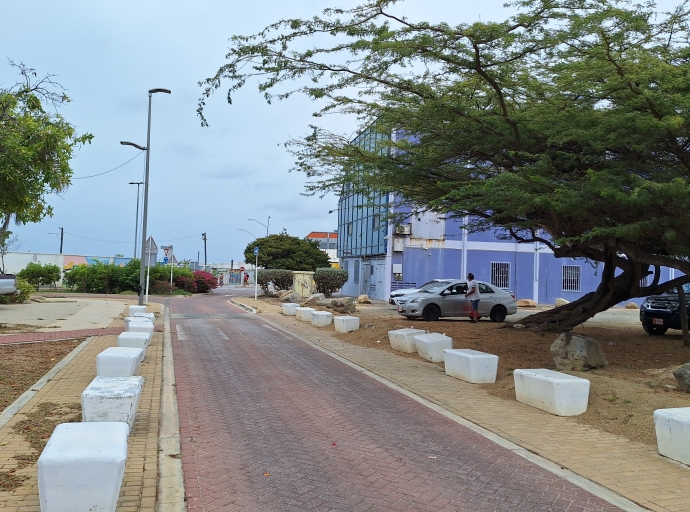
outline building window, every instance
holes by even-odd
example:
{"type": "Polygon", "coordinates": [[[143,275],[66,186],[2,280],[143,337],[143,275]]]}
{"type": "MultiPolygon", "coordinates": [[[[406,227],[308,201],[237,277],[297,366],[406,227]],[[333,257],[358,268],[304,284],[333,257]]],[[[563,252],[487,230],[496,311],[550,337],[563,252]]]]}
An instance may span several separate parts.
{"type": "Polygon", "coordinates": [[[564,265],[562,268],[562,291],[566,291],[581,292],[581,267],[573,265],[564,265]]]}
{"type": "Polygon", "coordinates": [[[372,230],[374,230],[375,231],[380,229],[380,215],[377,214],[372,217],[372,230]]]}
{"type": "Polygon", "coordinates": [[[505,289],[509,288],[510,284],[510,262],[491,262],[491,284],[499,288],[505,289]]]}
{"type": "Polygon", "coordinates": [[[359,260],[355,260],[354,262],[353,260],[353,267],[354,282],[355,284],[359,284],[359,277],[360,269],[359,260]]]}
{"type": "Polygon", "coordinates": [[[351,222],[347,224],[347,234],[348,236],[352,236],[353,232],[353,226],[351,222]]]}
{"type": "Polygon", "coordinates": [[[640,279],[639,286],[641,288],[648,287],[651,283],[651,275],[648,275],[640,279]]]}

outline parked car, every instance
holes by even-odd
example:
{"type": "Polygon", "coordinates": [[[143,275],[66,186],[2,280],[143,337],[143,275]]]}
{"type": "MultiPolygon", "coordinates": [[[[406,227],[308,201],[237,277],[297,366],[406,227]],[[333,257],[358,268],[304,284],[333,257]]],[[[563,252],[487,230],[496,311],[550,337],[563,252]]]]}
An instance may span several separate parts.
{"type": "Polygon", "coordinates": [[[442,281],[448,281],[448,279],[433,279],[425,283],[417,288],[409,288],[399,289],[391,292],[389,299],[389,304],[398,304],[398,298],[409,294],[419,292],[423,288],[431,284],[442,281]]]}
{"type": "Polygon", "coordinates": [[[17,292],[17,287],[16,276],[12,274],[0,274],[0,295],[4,295],[13,294],[17,292]]]}
{"type": "MultiPolygon", "coordinates": [[[[400,299],[398,306],[398,313],[410,319],[419,318],[429,321],[437,320],[442,317],[470,317],[471,305],[469,300],[465,296],[468,290],[468,282],[464,280],[455,280],[451,281],[440,281],[422,288],[419,292],[407,295],[400,299]]],[[[492,285],[481,281],[477,281],[478,286],[481,297],[479,304],[479,317],[488,317],[495,322],[503,322],[507,316],[517,313],[517,303],[514,296],[492,285]]]]}
{"type": "MultiPolygon", "coordinates": [[[[640,321],[645,332],[650,335],[662,335],[669,329],[681,330],[680,317],[680,304],[677,293],[673,292],[668,292],[663,294],[647,297],[644,300],[640,308],[640,321]]],[[[684,292],[690,295],[690,283],[683,285],[684,292]]],[[[690,318],[690,303],[687,307],[690,318]]]]}

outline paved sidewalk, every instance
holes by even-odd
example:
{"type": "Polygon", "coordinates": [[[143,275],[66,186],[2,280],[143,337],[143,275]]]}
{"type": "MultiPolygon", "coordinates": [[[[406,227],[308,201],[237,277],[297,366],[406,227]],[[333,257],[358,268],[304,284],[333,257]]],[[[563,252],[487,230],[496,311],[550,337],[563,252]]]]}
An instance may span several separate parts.
{"type": "MultiPolygon", "coordinates": [[[[447,376],[436,365],[413,359],[400,357],[390,352],[351,345],[330,336],[328,330],[322,330],[283,314],[263,312],[261,317],[384,378],[393,383],[526,449],[560,465],[650,510],[674,512],[690,510],[690,468],[660,456],[652,446],[638,443],[580,424],[574,419],[554,416],[517,402],[504,400],[491,396],[479,387],[447,376]]],[[[236,299],[250,305],[254,300],[236,299]]]]}

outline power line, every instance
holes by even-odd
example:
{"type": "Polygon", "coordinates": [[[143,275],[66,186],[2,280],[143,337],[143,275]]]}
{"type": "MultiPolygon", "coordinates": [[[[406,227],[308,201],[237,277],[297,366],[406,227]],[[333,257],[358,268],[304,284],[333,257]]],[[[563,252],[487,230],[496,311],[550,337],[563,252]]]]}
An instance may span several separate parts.
{"type": "Polygon", "coordinates": [[[140,151],[139,153],[129,160],[118,166],[114,168],[104,172],[88,176],[81,177],[77,177],[71,178],[74,180],[91,178],[103,175],[114,171],[122,167],[127,164],[141,155],[144,151],[140,151]]]}

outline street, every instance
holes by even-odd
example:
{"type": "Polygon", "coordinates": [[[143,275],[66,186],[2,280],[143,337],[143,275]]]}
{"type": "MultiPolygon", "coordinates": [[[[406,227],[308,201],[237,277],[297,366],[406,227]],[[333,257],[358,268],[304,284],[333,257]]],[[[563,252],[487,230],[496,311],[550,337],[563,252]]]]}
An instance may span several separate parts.
{"type": "Polygon", "coordinates": [[[230,304],[226,293],[237,294],[238,288],[224,288],[206,296],[170,302],[184,476],[189,510],[532,510],[566,511],[619,510],[614,506],[565,481],[299,340],[270,326],[257,315],[248,314],[230,304]]]}

